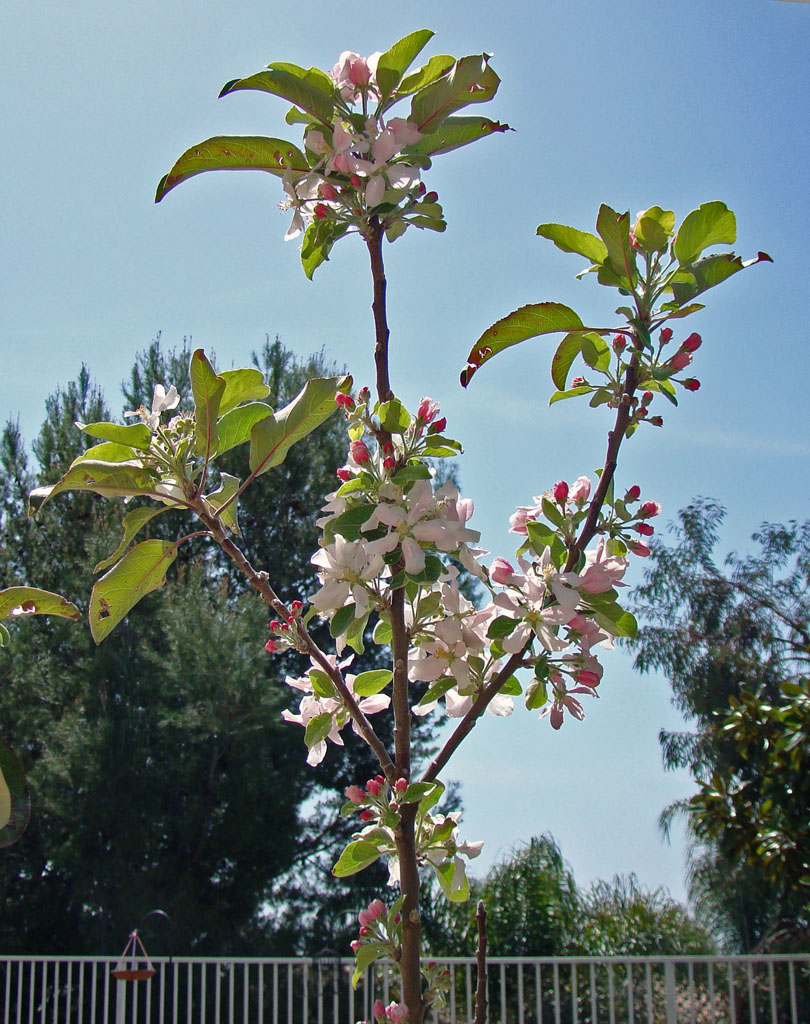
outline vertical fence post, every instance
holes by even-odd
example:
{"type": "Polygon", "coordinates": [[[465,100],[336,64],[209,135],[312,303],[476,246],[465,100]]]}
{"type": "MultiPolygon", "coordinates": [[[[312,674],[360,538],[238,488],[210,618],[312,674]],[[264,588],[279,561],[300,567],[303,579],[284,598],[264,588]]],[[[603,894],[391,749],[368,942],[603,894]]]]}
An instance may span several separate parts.
{"type": "Polygon", "coordinates": [[[666,1009],[666,1024],[677,1024],[676,986],[675,981],[675,964],[670,960],[665,961],[665,987],[666,1009]]]}

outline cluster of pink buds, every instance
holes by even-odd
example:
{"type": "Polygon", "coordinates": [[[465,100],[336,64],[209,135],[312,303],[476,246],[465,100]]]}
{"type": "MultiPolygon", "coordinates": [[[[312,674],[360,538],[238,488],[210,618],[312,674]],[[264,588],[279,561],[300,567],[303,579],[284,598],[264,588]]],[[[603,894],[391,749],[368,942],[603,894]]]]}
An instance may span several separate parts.
{"type": "Polygon", "coordinates": [[[552,493],[556,502],[563,506],[568,503],[581,507],[588,499],[591,491],[591,481],[585,476],[580,476],[570,487],[566,481],[559,481],[554,484],[552,488],[552,493]]]}
{"type": "Polygon", "coordinates": [[[401,915],[400,911],[404,898],[400,897],[389,909],[380,898],[373,900],[368,907],[358,913],[359,937],[349,944],[355,957],[363,947],[373,943],[378,957],[386,956],[393,960],[398,959],[401,936],[401,915]]]}
{"type": "Polygon", "coordinates": [[[373,1006],[373,1018],[374,1024],[402,1024],[407,1021],[408,1013],[407,1007],[404,1004],[392,1002],[385,1006],[381,999],[377,999],[373,1006]]]}
{"type": "Polygon", "coordinates": [[[351,785],[346,788],[344,793],[348,801],[358,807],[362,807],[359,816],[362,821],[367,822],[389,812],[397,812],[399,808],[398,798],[404,794],[408,787],[408,781],[404,778],[398,778],[392,788],[382,775],[377,775],[366,783],[365,789],[356,785],[351,785]]]}
{"type": "Polygon", "coordinates": [[[291,648],[300,649],[300,643],[296,623],[300,617],[304,606],[300,600],[294,600],[289,607],[289,613],[284,620],[272,619],[269,624],[270,631],[272,635],[265,645],[265,650],[269,653],[276,653],[291,648]]]}
{"type": "Polygon", "coordinates": [[[446,417],[437,418],[440,411],[439,403],[428,397],[423,397],[420,402],[414,422],[415,433],[418,437],[427,425],[427,434],[440,434],[447,426],[446,417]]]}

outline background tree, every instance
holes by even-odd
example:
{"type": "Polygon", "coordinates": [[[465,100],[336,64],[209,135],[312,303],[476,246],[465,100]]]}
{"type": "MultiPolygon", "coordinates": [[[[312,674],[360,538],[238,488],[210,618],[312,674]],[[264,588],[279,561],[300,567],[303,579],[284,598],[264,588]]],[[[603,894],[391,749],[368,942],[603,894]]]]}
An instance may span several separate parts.
{"type": "Polygon", "coordinates": [[[599,881],[580,891],[556,841],[549,835],[540,835],[512,852],[474,884],[470,903],[453,906],[436,899],[427,924],[433,948],[445,954],[466,954],[473,945],[476,931],[475,912],[478,899],[484,901],[487,911],[488,952],[493,956],[662,955],[695,955],[714,952],[714,944],[708,932],[688,914],[686,908],[661,888],[649,891],[640,886],[635,876],[616,876],[611,882],[599,881]]]}
{"type": "Polygon", "coordinates": [[[695,729],[660,734],[665,765],[689,768],[702,787],[693,801],[681,801],[666,809],[661,820],[666,827],[674,814],[686,810],[693,840],[689,891],[701,911],[731,946],[747,951],[768,944],[776,936],[807,935],[807,768],[805,740],[810,730],[805,682],[810,646],[810,523],[764,524],[753,536],[759,551],[749,556],[730,555],[722,571],[712,557],[725,510],[714,502],[698,500],[681,512],[674,545],[655,544],[643,586],[636,591],[637,614],[645,624],[634,642],[637,669],[662,671],[672,683],[675,703],[695,729]]]}
{"type": "MultiPolygon", "coordinates": [[[[328,828],[310,826],[306,818],[319,792],[341,790],[348,784],[347,756],[356,767],[363,746],[348,740],[345,757],[335,748],[314,776],[302,755],[302,738],[280,720],[290,693],[277,677],[278,663],[263,654],[268,616],[213,548],[200,555],[184,548],[177,568],[184,584],[150,593],[116,633],[116,642],[95,647],[85,626],[54,620],[33,621],[15,632],[1,662],[0,734],[12,741],[27,767],[35,810],[29,832],[0,859],[0,881],[7,903],[0,934],[6,952],[118,952],[128,931],[152,908],[168,911],[173,926],[152,918],[152,951],[291,952],[311,942],[346,947],[341,930],[365,899],[347,880],[321,890],[324,927],[310,941],[303,926],[316,898],[303,866],[345,843],[346,822],[333,817],[328,828]],[[273,899],[285,899],[277,883],[295,865],[294,916],[287,901],[274,911],[273,899]]],[[[32,448],[39,467],[34,473],[18,429],[10,423],[0,440],[0,586],[29,582],[67,594],[86,595],[93,566],[117,547],[121,508],[80,492],[32,520],[25,516],[27,494],[35,484],[55,481],[89,442],[73,423],[109,418],[104,400],[84,366],[78,378],[47,401],[45,422],[32,448]]],[[[291,599],[315,588],[309,558],[317,543],[315,515],[346,453],[342,427],[335,417],[246,493],[239,512],[255,565],[269,568],[291,599]]],[[[164,352],[158,338],[136,361],[124,391],[126,409],[150,403],[154,383],[176,383],[183,394],[188,390],[188,349],[164,352]]],[[[325,373],[322,354],[300,362],[277,341],[267,342],[255,360],[266,373],[274,405],[285,404],[307,378],[325,373]]],[[[168,514],[153,522],[152,537],[182,529],[168,514]]]]}

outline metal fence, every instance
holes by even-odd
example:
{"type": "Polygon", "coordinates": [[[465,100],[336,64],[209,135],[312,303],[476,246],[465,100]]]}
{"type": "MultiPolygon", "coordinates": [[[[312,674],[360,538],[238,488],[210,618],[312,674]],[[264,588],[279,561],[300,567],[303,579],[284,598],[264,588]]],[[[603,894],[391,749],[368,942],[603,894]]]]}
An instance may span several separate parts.
{"type": "MultiPolygon", "coordinates": [[[[0,956],[0,1008],[3,1024],[345,1024],[371,1019],[371,1008],[378,997],[386,1003],[397,997],[390,965],[376,964],[361,980],[356,990],[351,988],[352,958],[257,958],[153,957],[154,975],[146,980],[118,980],[111,974],[117,959],[106,957],[0,956]]],[[[488,965],[489,1023],[499,1024],[810,1024],[810,954],[730,957],[490,958],[488,965]]],[[[433,1024],[471,1024],[477,979],[474,959],[454,957],[437,961],[448,968],[450,984],[446,1007],[433,1013],[433,1024]]]]}

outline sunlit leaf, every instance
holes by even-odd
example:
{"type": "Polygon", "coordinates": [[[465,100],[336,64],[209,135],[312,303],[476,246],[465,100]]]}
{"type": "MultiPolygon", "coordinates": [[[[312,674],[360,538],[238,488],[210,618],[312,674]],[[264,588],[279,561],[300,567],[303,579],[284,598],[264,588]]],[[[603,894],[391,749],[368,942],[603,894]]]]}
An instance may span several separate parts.
{"type": "Polygon", "coordinates": [[[603,241],[595,235],[569,226],[553,223],[546,223],[538,226],[536,230],[537,234],[550,240],[563,252],[579,254],[587,258],[594,264],[601,264],[607,257],[607,250],[603,241]]]}
{"type": "Polygon", "coordinates": [[[126,425],[100,421],[88,424],[76,423],[78,428],[93,437],[142,450],[150,450],[152,433],[146,423],[137,423],[126,425]]]}
{"type": "Polygon", "coordinates": [[[217,425],[218,438],[217,455],[222,453],[249,440],[254,425],[273,414],[273,409],[269,405],[259,402],[252,402],[231,410],[220,419],[217,425]]]}
{"type": "Polygon", "coordinates": [[[122,524],[124,535],[120,543],[112,555],[96,564],[93,570],[94,574],[100,572],[114,564],[124,553],[134,537],[148,522],[156,516],[168,511],[166,507],[160,508],[145,507],[132,510],[123,517],[122,524]]]}
{"type": "Polygon", "coordinates": [[[434,34],[431,30],[423,29],[410,33],[395,43],[378,58],[375,77],[380,94],[382,103],[384,108],[391,94],[395,92],[408,68],[434,34]]]}
{"type": "Polygon", "coordinates": [[[679,227],[673,249],[674,254],[681,265],[689,264],[697,258],[705,248],[715,244],[733,244],[736,240],[736,219],[734,213],[728,209],[725,203],[718,201],[703,204],[696,210],[689,213],[679,227]]]}
{"type": "Polygon", "coordinates": [[[221,371],[219,375],[225,382],[225,387],[219,405],[219,416],[222,417],[239,405],[245,402],[264,399],[269,394],[270,390],[264,380],[264,376],[258,368],[247,367],[238,369],[221,371]]]}
{"type": "Polygon", "coordinates": [[[226,386],[225,380],[217,375],[202,349],[198,349],[192,355],[190,363],[190,379],[195,408],[195,452],[207,461],[217,448],[217,424],[221,399],[226,386]]]}
{"type": "Polygon", "coordinates": [[[100,643],[144,596],[163,585],[167,570],[177,557],[178,545],[172,542],[154,539],[142,542],[133,548],[95,584],[91,594],[89,616],[91,633],[96,643],[100,643]]]}
{"type": "Polygon", "coordinates": [[[347,390],[351,385],[351,377],[333,377],[329,378],[316,378],[307,382],[298,396],[284,408],[255,424],[251,432],[249,465],[252,473],[258,475],[283,462],[289,449],[323,423],[336,410],[335,395],[338,390],[347,390]]]}
{"type": "Polygon", "coordinates": [[[437,130],[425,136],[418,142],[406,148],[404,152],[409,155],[417,155],[429,157],[448,152],[469,144],[489,135],[511,131],[509,126],[482,116],[466,116],[448,117],[437,130]]]}
{"type": "Polygon", "coordinates": [[[154,489],[159,481],[153,472],[133,463],[115,463],[84,461],[78,461],[72,465],[61,479],[55,484],[36,488],[29,494],[29,515],[33,514],[47,501],[59,493],[74,490],[92,491],[104,497],[117,497],[141,494],[155,496],[154,489]]]}
{"type": "Polygon", "coordinates": [[[500,80],[488,65],[486,55],[463,57],[444,75],[417,93],[412,102],[409,120],[415,123],[423,134],[428,134],[437,130],[445,119],[459,109],[473,102],[483,102],[492,98],[497,90],[500,80]]]}
{"type": "Polygon", "coordinates": [[[182,182],[200,173],[222,170],[260,170],[281,178],[289,171],[294,182],[310,171],[307,159],[295,145],[284,140],[259,136],[217,136],[204,141],[189,149],[178,159],[168,174],[161,179],[156,192],[155,202],[160,202],[165,195],[182,182]]]}
{"type": "Polygon", "coordinates": [[[30,818],[30,802],[28,788],[22,763],[19,758],[6,741],[0,738],[0,848],[5,848],[16,842],[25,830],[30,818]]]}
{"type": "Polygon", "coordinates": [[[314,117],[326,127],[330,129],[334,112],[334,93],[328,95],[318,82],[309,79],[306,72],[294,65],[277,63],[269,65],[267,69],[246,78],[233,80],[227,83],[220,92],[220,97],[242,90],[251,90],[271,93],[291,102],[304,111],[314,117]]]}
{"type": "Polygon", "coordinates": [[[238,535],[242,535],[238,525],[237,510],[237,502],[233,499],[239,487],[240,482],[238,478],[224,472],[220,472],[220,478],[221,482],[219,488],[205,496],[204,501],[214,515],[218,516],[226,528],[238,535]],[[227,507],[223,512],[219,511],[227,502],[227,507]]]}
{"type": "Polygon", "coordinates": [[[376,861],[381,856],[377,844],[366,840],[357,840],[350,843],[343,852],[331,872],[337,877],[347,877],[360,871],[376,861]]]}
{"type": "Polygon", "coordinates": [[[586,330],[578,314],[563,304],[552,302],[544,302],[521,307],[495,323],[483,333],[471,350],[467,358],[467,366],[461,375],[461,384],[466,387],[479,367],[503,350],[531,338],[547,334],[580,329],[586,330]]]}
{"type": "Polygon", "coordinates": [[[54,615],[75,620],[80,617],[80,612],[74,604],[57,594],[34,587],[22,586],[13,586],[0,591],[0,620],[9,618],[24,617],[31,615],[54,615]]]}

